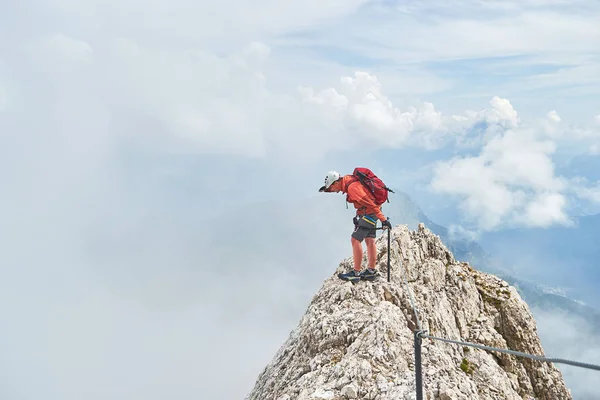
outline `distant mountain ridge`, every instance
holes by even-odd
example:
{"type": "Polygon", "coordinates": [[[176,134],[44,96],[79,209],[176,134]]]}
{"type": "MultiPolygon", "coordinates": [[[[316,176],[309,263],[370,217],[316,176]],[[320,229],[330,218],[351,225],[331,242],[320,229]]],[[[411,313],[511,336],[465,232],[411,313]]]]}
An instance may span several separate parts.
{"type": "MultiPolygon", "coordinates": [[[[495,275],[514,286],[527,304],[531,307],[537,307],[542,310],[573,315],[585,319],[594,327],[600,328],[600,311],[569,297],[564,289],[531,282],[530,280],[517,277],[506,268],[504,268],[502,260],[489,253],[478,243],[468,239],[451,236],[447,228],[433,222],[411,198],[408,194],[398,191],[391,201],[387,206],[389,210],[387,213],[394,223],[407,224],[411,229],[415,229],[421,221],[427,228],[440,237],[445,246],[455,255],[456,259],[467,262],[475,269],[495,275]]],[[[596,231],[600,232],[600,215],[584,217],[577,219],[585,231],[578,233],[564,229],[559,229],[561,239],[565,240],[564,234],[567,233],[572,237],[578,238],[582,235],[588,239],[578,241],[578,250],[584,252],[583,248],[587,245],[591,254],[600,253],[600,247],[595,247],[596,236],[592,232],[596,231]]],[[[515,231],[510,231],[507,236],[515,237],[519,240],[526,242],[526,238],[522,237],[515,231]]],[[[547,244],[552,241],[552,234],[547,234],[545,238],[547,244]]],[[[551,252],[560,251],[555,248],[547,250],[551,252]]]]}
{"type": "Polygon", "coordinates": [[[570,298],[576,298],[590,304],[598,304],[600,300],[600,295],[597,289],[597,283],[600,279],[600,269],[598,265],[600,258],[600,214],[572,217],[576,226],[556,226],[545,228],[515,229],[486,233],[479,242],[491,253],[497,255],[497,259],[504,264],[519,263],[515,258],[511,259],[506,250],[515,251],[520,255],[519,259],[525,261],[515,265],[525,272],[531,271],[531,276],[544,274],[544,281],[553,286],[561,286],[570,298]],[[528,263],[528,268],[524,268],[524,263],[528,263]]]}

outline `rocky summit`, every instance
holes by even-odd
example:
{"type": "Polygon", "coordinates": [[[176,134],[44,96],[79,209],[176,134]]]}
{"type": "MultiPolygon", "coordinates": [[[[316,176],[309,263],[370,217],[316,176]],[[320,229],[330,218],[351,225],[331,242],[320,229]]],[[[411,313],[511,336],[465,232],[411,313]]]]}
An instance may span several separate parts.
{"type": "MultiPolygon", "coordinates": [[[[364,399],[385,400],[416,399],[414,331],[419,327],[432,336],[544,356],[534,319],[528,307],[514,288],[495,276],[480,272],[464,262],[457,261],[436,235],[421,224],[415,232],[403,224],[391,230],[390,262],[391,281],[387,283],[387,232],[377,238],[379,280],[374,282],[362,281],[354,284],[340,280],[336,275],[353,267],[352,257],[344,260],[311,300],[307,310],[287,340],[259,376],[253,389],[245,400],[325,400],[364,399]]],[[[422,342],[422,366],[423,398],[428,400],[491,399],[566,400],[572,397],[563,380],[561,373],[553,364],[508,354],[424,338],[422,342]]]]}

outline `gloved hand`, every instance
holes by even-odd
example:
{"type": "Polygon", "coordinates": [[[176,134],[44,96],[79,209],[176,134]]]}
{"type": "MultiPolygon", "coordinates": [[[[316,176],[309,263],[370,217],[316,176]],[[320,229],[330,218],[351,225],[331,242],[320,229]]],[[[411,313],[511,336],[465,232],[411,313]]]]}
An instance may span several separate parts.
{"type": "Polygon", "coordinates": [[[382,226],[384,230],[387,229],[391,229],[392,227],[391,223],[390,222],[388,217],[386,220],[382,222],[382,226]]]}
{"type": "Polygon", "coordinates": [[[358,224],[358,220],[360,219],[356,216],[353,217],[353,222],[356,227],[358,224]]]}

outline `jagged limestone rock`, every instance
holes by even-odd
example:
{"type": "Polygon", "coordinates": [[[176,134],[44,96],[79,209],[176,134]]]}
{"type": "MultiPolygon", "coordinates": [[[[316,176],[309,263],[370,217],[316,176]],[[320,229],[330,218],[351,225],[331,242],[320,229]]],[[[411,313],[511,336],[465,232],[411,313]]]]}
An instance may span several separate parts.
{"type": "MultiPolygon", "coordinates": [[[[377,238],[378,268],[382,276],[377,282],[361,282],[354,284],[337,279],[337,273],[352,269],[353,258],[345,259],[315,295],[298,325],[259,377],[247,400],[274,400],[363,399],[384,400],[415,399],[414,332],[419,325],[432,336],[475,343],[544,356],[532,314],[515,289],[497,277],[477,271],[465,263],[457,261],[437,236],[420,224],[417,231],[410,231],[406,225],[397,226],[392,230],[391,261],[391,282],[387,283],[387,233],[377,238]],[[412,292],[418,312],[416,317],[403,276],[412,292]]],[[[422,370],[424,398],[430,400],[494,399],[511,400],[562,400],[572,399],[560,372],[554,365],[521,357],[428,339],[422,339],[422,370]]]]}

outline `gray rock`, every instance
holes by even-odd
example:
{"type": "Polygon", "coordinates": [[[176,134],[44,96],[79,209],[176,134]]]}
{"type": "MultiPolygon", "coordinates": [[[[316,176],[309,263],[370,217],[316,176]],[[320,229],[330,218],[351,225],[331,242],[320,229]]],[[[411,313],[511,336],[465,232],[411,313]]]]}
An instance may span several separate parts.
{"type": "Polygon", "coordinates": [[[347,385],[343,387],[341,391],[341,395],[348,399],[354,399],[358,398],[358,391],[356,387],[356,385],[352,384],[351,385],[347,385]]]}
{"type": "MultiPolygon", "coordinates": [[[[466,263],[457,261],[437,236],[420,224],[416,233],[401,225],[392,229],[391,266],[391,282],[387,283],[387,233],[377,238],[378,258],[377,264],[382,276],[378,281],[353,284],[339,280],[336,273],[352,269],[352,257],[344,260],[316,293],[299,323],[260,375],[246,400],[272,400],[285,399],[312,400],[321,399],[342,400],[348,398],[390,400],[415,399],[414,334],[418,324],[403,279],[405,275],[418,309],[418,319],[429,335],[514,350],[537,355],[544,355],[532,314],[515,289],[496,277],[476,270],[466,263]]],[[[524,400],[571,400],[572,396],[566,387],[561,373],[554,365],[525,358],[427,339],[422,340],[423,391],[426,398],[433,400],[491,399],[524,400]]]]}

